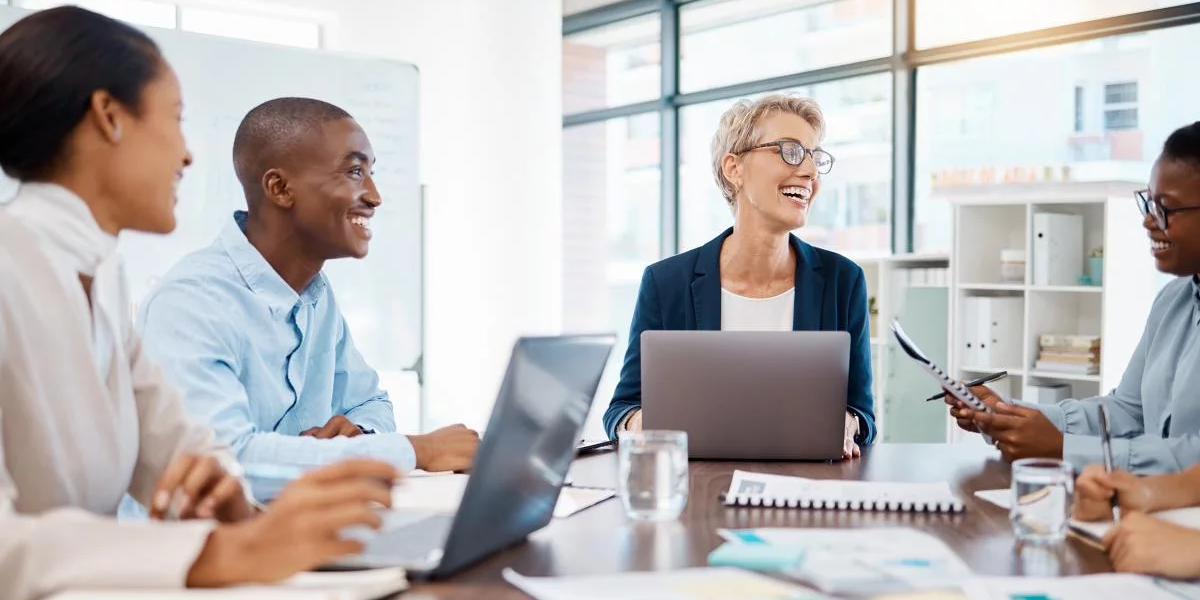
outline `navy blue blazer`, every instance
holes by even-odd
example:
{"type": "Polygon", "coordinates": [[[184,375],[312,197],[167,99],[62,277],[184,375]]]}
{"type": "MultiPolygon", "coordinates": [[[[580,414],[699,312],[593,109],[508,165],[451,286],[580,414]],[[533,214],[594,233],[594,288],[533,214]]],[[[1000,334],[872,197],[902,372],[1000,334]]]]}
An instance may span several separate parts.
{"type": "MultiPolygon", "coordinates": [[[[616,390],[603,419],[608,436],[615,439],[618,426],[629,412],[641,406],[641,371],[640,340],[642,332],[648,330],[719,330],[721,326],[721,293],[719,258],[723,241],[733,232],[732,227],[703,246],[658,262],[644,269],[629,335],[629,343],[616,390]]],[[[796,255],[795,298],[793,331],[847,331],[851,337],[847,408],[860,418],[859,444],[870,444],[876,436],[873,409],[872,378],[866,284],[862,269],[852,261],[836,253],[813,247],[791,234],[790,241],[796,255]]]]}

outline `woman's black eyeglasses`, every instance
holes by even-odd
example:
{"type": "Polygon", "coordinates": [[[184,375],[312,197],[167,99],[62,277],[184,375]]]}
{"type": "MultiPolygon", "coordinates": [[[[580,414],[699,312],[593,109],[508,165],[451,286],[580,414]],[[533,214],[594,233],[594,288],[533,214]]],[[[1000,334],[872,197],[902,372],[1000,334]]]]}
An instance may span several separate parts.
{"type": "Polygon", "coordinates": [[[789,165],[798,166],[802,163],[806,155],[811,156],[818,173],[824,175],[831,171],[834,161],[834,157],[823,149],[810,150],[798,142],[790,140],[782,140],[757,145],[737,152],[738,155],[759,149],[770,147],[777,147],[782,160],[789,165]]]}
{"type": "Polygon", "coordinates": [[[1150,196],[1149,189],[1136,191],[1135,196],[1138,203],[1138,207],[1143,217],[1148,214],[1152,216],[1160,231],[1166,232],[1168,225],[1168,218],[1171,214],[1195,210],[1200,210],[1200,206],[1189,206],[1170,208],[1163,206],[1160,200],[1150,196]]]}

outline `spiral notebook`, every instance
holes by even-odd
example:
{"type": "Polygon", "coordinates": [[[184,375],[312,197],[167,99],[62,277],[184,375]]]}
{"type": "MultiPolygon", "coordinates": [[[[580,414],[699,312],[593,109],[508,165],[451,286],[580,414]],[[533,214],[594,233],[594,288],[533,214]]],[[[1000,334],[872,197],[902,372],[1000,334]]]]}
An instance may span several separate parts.
{"type": "Polygon", "coordinates": [[[729,490],[724,495],[724,503],[728,506],[906,512],[956,513],[965,511],[964,503],[954,494],[947,482],[915,483],[893,483],[860,481],[820,480],[757,473],[735,470],[729,490]]]}

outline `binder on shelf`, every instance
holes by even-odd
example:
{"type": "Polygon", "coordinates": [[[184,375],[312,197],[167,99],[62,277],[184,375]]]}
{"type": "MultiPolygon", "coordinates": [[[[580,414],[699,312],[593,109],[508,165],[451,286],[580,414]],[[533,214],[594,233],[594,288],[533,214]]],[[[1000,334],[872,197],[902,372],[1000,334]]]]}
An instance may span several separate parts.
{"type": "Polygon", "coordinates": [[[1081,215],[1040,212],[1033,215],[1033,285],[1076,285],[1083,271],[1083,219],[1081,215]]]}
{"type": "Polygon", "coordinates": [[[979,326],[980,304],[981,297],[968,296],[963,299],[962,318],[960,328],[961,335],[960,344],[961,357],[960,364],[976,366],[983,364],[980,361],[981,357],[980,348],[982,338],[980,334],[982,330],[979,326]]]}
{"type": "Polygon", "coordinates": [[[986,367],[1004,367],[1022,363],[1023,297],[979,297],[978,300],[975,326],[978,338],[978,362],[973,364],[986,367]]]}

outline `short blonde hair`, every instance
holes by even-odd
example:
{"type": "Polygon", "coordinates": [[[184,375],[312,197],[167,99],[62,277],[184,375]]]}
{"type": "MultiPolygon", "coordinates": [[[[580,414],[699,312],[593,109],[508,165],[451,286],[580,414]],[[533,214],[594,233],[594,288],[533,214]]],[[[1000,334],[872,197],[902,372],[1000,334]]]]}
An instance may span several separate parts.
{"type": "Polygon", "coordinates": [[[726,201],[733,207],[736,191],[734,184],[725,177],[722,167],[723,157],[727,154],[741,152],[760,142],[761,133],[758,128],[764,116],[779,113],[792,114],[802,117],[816,130],[819,139],[823,139],[825,126],[824,116],[818,104],[810,98],[791,93],[777,93],[768,95],[755,101],[739,100],[722,115],[711,145],[712,165],[715,179],[726,201]]]}

